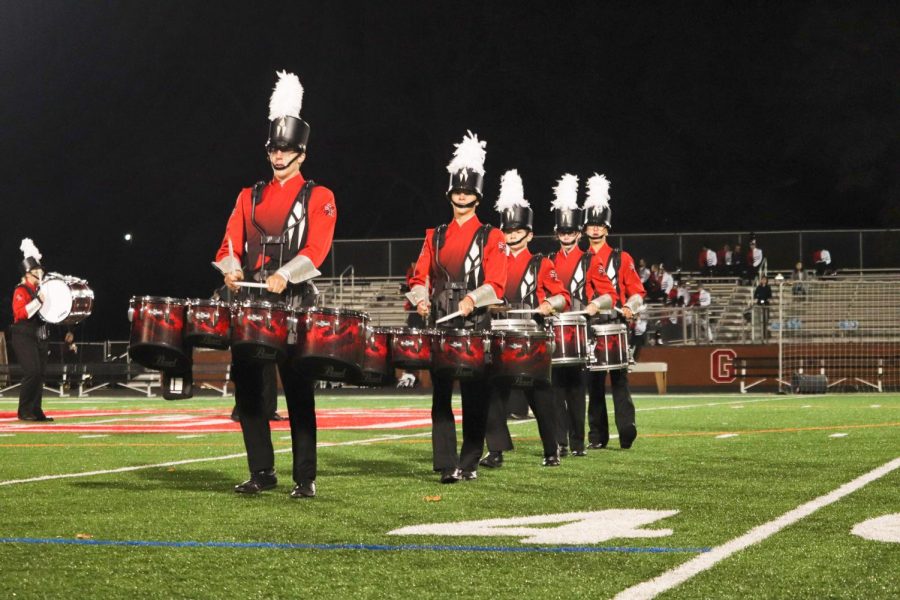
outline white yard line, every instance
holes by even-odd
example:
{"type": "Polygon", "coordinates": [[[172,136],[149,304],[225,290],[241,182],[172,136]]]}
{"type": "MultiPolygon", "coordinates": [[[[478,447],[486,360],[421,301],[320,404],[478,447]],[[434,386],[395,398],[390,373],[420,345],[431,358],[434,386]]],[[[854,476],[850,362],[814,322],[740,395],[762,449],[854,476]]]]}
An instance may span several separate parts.
{"type": "MultiPolygon", "coordinates": [[[[0,481],[0,486],[5,486],[24,483],[29,483],[62,479],[129,472],[148,469],[234,459],[247,457],[245,452],[212,457],[189,459],[152,464],[93,471],[42,476],[24,479],[0,481]]],[[[431,436],[430,432],[413,434],[384,436],[373,438],[343,442],[327,442],[316,444],[320,448],[324,447],[347,446],[373,443],[375,442],[417,437],[431,436]]],[[[284,453],[291,452],[290,448],[276,450],[275,453],[284,453]]]]}
{"type": "Polygon", "coordinates": [[[614,600],[639,600],[653,598],[662,593],[674,588],[732,555],[766,539],[824,507],[834,503],[870,483],[900,468],[900,457],[895,459],[851,481],[828,493],[798,507],[773,520],[758,526],[744,534],[690,560],[652,579],[628,588],[615,596],[614,600]]]}

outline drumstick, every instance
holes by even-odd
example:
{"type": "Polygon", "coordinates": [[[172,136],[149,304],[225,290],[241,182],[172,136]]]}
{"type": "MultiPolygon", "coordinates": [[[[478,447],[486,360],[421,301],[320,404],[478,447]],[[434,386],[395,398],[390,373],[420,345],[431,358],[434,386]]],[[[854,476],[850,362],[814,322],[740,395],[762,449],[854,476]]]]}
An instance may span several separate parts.
{"type": "Polygon", "coordinates": [[[457,311],[453,313],[451,313],[439,319],[435,322],[435,325],[448,321],[454,318],[462,315],[462,311],[457,311]]]}
{"type": "Polygon", "coordinates": [[[582,310],[578,311],[570,311],[559,314],[566,315],[585,315],[589,314],[588,311],[582,310]]]}
{"type": "Polygon", "coordinates": [[[511,309],[513,310],[508,310],[505,312],[512,313],[522,313],[535,314],[540,312],[540,310],[538,309],[511,309]]]}
{"type": "Polygon", "coordinates": [[[264,282],[253,282],[235,281],[235,285],[242,287],[259,288],[263,289],[267,288],[267,284],[264,282]]]}

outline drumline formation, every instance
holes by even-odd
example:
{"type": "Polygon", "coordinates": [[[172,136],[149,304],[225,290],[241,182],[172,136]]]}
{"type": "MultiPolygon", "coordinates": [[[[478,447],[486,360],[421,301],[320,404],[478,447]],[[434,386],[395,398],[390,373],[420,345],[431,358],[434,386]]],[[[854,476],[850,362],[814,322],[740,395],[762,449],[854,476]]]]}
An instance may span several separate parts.
{"type": "Polygon", "coordinates": [[[294,363],[317,379],[371,387],[391,385],[395,382],[395,369],[430,370],[438,374],[463,380],[482,377],[519,388],[531,387],[537,382],[550,383],[551,366],[584,366],[591,371],[619,370],[628,366],[627,327],[618,323],[588,326],[588,320],[580,314],[565,313],[547,318],[543,328],[531,319],[493,319],[490,331],[451,329],[372,326],[367,312],[342,308],[314,307],[292,309],[284,304],[252,300],[230,303],[219,300],[132,296],[128,313],[131,324],[129,354],[132,360],[148,368],[173,373],[183,373],[192,367],[192,348],[229,349],[240,360],[263,363],[284,360],[289,345],[295,346],[294,363]]]}

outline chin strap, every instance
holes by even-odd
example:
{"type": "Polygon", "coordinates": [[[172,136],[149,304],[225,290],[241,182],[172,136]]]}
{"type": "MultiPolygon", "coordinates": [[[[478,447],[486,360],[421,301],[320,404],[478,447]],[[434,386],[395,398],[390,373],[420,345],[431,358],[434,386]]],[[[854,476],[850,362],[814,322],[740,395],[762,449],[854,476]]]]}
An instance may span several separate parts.
{"type": "Polygon", "coordinates": [[[298,160],[302,153],[299,153],[285,165],[280,167],[273,165],[270,158],[270,164],[274,170],[279,171],[289,168],[292,164],[298,160]]]}
{"type": "Polygon", "coordinates": [[[475,205],[480,201],[476,199],[476,200],[466,204],[462,204],[455,202],[452,200],[450,200],[451,204],[458,208],[463,209],[469,208],[474,206],[475,205]]]}

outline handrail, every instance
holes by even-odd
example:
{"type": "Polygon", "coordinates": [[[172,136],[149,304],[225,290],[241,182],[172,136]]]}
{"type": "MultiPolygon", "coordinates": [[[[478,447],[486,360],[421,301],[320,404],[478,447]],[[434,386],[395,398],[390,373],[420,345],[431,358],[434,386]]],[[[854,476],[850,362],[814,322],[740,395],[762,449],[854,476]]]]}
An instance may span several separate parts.
{"type": "Polygon", "coordinates": [[[339,290],[340,296],[339,303],[342,307],[344,304],[344,276],[349,269],[350,277],[351,297],[355,292],[355,270],[352,264],[346,267],[338,276],[339,282],[339,290]]]}

